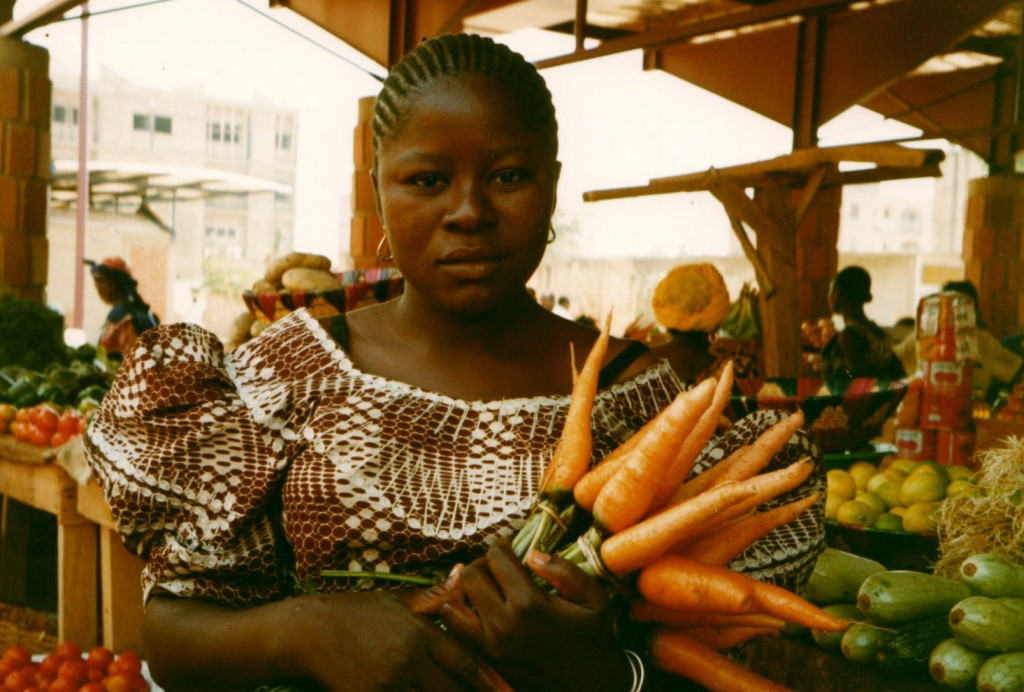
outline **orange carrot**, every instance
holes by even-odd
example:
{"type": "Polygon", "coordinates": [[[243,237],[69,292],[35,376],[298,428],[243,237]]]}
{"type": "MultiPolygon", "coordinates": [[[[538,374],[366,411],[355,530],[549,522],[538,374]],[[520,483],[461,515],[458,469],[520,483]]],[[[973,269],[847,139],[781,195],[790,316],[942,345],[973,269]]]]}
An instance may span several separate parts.
{"type": "Polygon", "coordinates": [[[765,627],[723,625],[721,626],[701,626],[682,628],[683,632],[704,644],[718,651],[732,648],[749,641],[759,636],[779,636],[779,628],[765,627]]]}
{"type": "Polygon", "coordinates": [[[690,497],[716,484],[729,480],[741,480],[761,471],[803,425],[805,418],[803,412],[798,410],[765,430],[751,445],[742,447],[728,457],[680,487],[669,503],[690,497]]]}
{"type": "MultiPolygon", "coordinates": [[[[701,529],[701,535],[707,533],[718,530],[721,526],[737,518],[748,514],[754,511],[763,504],[776,497],[795,488],[804,482],[813,472],[814,464],[809,457],[804,457],[787,468],[796,468],[800,469],[799,473],[794,472],[787,482],[777,484],[773,482],[757,486],[753,495],[726,508],[710,519],[701,529]]],[[[682,541],[674,547],[676,552],[680,552],[688,542],[698,539],[700,535],[694,535],[687,541],[682,541]]],[[[769,476],[776,471],[755,476],[754,479],[769,476]]]]}
{"type": "Polygon", "coordinates": [[[766,535],[776,528],[792,521],[821,499],[820,493],[814,493],[805,497],[762,512],[751,513],[736,518],[710,531],[704,532],[699,538],[683,548],[680,553],[688,557],[705,563],[724,566],[728,564],[752,544],[766,535]]]}
{"type": "Polygon", "coordinates": [[[662,629],[655,632],[652,639],[651,652],[652,659],[656,666],[663,670],[686,678],[713,692],[787,692],[787,688],[777,684],[743,667],[726,656],[679,630],[662,629]]]}
{"type": "Polygon", "coordinates": [[[662,478],[652,503],[652,508],[660,509],[676,491],[689,474],[695,461],[715,432],[723,411],[730,398],[734,380],[734,367],[732,361],[728,361],[717,380],[715,391],[711,403],[688,435],[670,469],[662,478]]]}
{"type": "Polygon", "coordinates": [[[581,477],[573,488],[575,504],[591,513],[598,495],[606,483],[619,469],[653,425],[657,418],[651,419],[638,431],[633,434],[581,477]]]}
{"type": "Polygon", "coordinates": [[[680,628],[702,626],[735,626],[769,628],[781,629],[786,623],[780,618],[761,613],[735,614],[680,610],[656,605],[641,598],[633,598],[630,603],[630,617],[633,621],[655,623],[680,628]]]}
{"type": "Polygon", "coordinates": [[[648,601],[661,606],[671,608],[740,614],[761,612],[780,618],[787,622],[825,631],[843,631],[851,622],[835,617],[790,591],[770,583],[757,581],[751,577],[720,566],[710,565],[679,555],[664,555],[641,570],[638,582],[639,591],[648,601]]]}
{"type": "MultiPolygon", "coordinates": [[[[727,473],[736,476],[731,470],[734,466],[745,464],[750,465],[754,463],[751,458],[752,445],[742,445],[709,468],[682,484],[670,498],[669,505],[691,498],[718,484],[727,477],[727,473]]],[[[764,459],[765,464],[771,459],[764,459]]]]}
{"type": "Polygon", "coordinates": [[[541,481],[541,496],[546,497],[561,497],[571,492],[575,484],[584,474],[590,465],[592,450],[591,418],[594,400],[597,391],[599,374],[606,355],[610,336],[611,317],[609,313],[600,333],[575,380],[562,434],[541,481]]]}
{"type": "Polygon", "coordinates": [[[687,432],[692,428],[710,403],[714,390],[715,381],[709,378],[690,390],[678,394],[673,401],[655,417],[656,424],[646,429],[646,433],[626,460],[600,491],[593,507],[593,514],[598,524],[609,532],[618,532],[633,524],[646,514],[661,479],[674,461],[687,432]]]}
{"type": "Polygon", "coordinates": [[[695,497],[665,509],[605,539],[601,546],[601,557],[606,567],[613,573],[620,576],[642,567],[683,541],[693,539],[705,524],[730,508],[758,496],[765,500],[787,491],[803,482],[813,470],[813,463],[801,460],[782,469],[758,475],[744,481],[722,484],[695,497]]]}

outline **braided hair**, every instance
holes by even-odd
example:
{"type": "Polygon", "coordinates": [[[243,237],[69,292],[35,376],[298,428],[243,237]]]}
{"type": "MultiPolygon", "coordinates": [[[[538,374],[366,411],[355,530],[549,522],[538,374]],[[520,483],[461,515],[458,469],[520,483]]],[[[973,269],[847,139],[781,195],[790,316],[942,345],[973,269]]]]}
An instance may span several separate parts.
{"type": "Polygon", "coordinates": [[[522,55],[487,37],[470,34],[449,34],[430,39],[419,45],[394,66],[385,80],[375,105],[372,123],[373,153],[378,156],[384,143],[397,132],[411,103],[417,95],[434,84],[470,74],[484,75],[498,82],[511,96],[525,127],[546,137],[557,155],[557,125],[552,97],[542,76],[522,55]]]}

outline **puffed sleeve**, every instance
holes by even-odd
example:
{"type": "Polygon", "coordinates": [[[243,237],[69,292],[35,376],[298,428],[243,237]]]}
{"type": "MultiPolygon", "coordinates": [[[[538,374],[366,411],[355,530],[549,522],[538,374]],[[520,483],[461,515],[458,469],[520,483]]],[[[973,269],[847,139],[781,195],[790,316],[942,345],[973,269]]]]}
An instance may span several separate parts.
{"type": "Polygon", "coordinates": [[[116,379],[83,438],[87,461],[105,494],[125,545],[148,561],[143,576],[145,599],[156,592],[208,598],[234,607],[246,607],[281,597],[291,588],[289,549],[281,530],[278,488],[289,458],[296,452],[295,446],[255,419],[236,385],[230,357],[226,357],[217,337],[198,326],[179,324],[153,328],[140,335],[117,372],[116,379]]]}

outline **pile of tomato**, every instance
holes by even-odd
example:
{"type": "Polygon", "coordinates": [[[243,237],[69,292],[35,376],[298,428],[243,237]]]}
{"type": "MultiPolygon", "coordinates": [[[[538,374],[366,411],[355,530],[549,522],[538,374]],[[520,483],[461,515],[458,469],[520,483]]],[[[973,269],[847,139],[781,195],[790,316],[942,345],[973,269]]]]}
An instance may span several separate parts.
{"type": "Polygon", "coordinates": [[[0,659],[0,679],[4,691],[21,692],[37,691],[44,692],[147,692],[151,687],[141,672],[142,664],[140,657],[132,651],[124,651],[116,655],[107,648],[99,646],[84,652],[76,642],[68,641],[61,643],[40,661],[35,661],[28,650],[21,646],[10,646],[0,659]]]}
{"type": "Polygon", "coordinates": [[[87,417],[74,407],[61,408],[55,404],[44,402],[30,407],[16,408],[12,404],[0,403],[0,435],[9,432],[18,440],[40,447],[58,447],[73,437],[84,432],[87,421],[87,417]]]}

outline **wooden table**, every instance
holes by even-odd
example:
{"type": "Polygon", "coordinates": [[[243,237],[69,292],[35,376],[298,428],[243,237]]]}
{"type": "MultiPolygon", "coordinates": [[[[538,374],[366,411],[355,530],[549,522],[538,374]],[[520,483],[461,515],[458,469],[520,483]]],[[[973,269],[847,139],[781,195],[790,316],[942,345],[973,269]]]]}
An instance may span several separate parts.
{"type": "MultiPolygon", "coordinates": [[[[17,547],[28,544],[19,537],[19,509],[7,500],[13,500],[57,517],[57,607],[58,635],[61,640],[73,640],[85,648],[101,644],[115,651],[130,650],[142,651],[142,602],[140,577],[143,561],[125,549],[116,533],[106,503],[93,480],[81,487],[57,463],[17,463],[0,457],[0,494],[3,498],[4,571],[26,570],[27,555],[18,556],[17,547]]],[[[22,572],[21,578],[32,577],[22,572]]]]}

